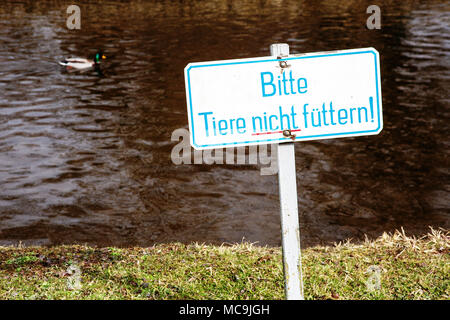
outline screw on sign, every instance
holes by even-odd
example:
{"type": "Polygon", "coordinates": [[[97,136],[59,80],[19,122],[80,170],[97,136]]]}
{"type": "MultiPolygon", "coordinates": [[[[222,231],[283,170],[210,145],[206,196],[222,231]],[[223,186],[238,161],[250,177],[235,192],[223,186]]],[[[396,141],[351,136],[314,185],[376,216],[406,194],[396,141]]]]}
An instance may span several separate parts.
{"type": "Polygon", "coordinates": [[[190,63],[185,67],[185,79],[190,137],[190,144],[198,150],[279,143],[277,150],[282,238],[286,299],[303,299],[299,229],[294,142],[313,140],[372,135],[378,134],[383,128],[379,55],[375,48],[366,48],[327,52],[290,55],[288,44],[274,44],[270,46],[271,56],[256,58],[190,63]]]}

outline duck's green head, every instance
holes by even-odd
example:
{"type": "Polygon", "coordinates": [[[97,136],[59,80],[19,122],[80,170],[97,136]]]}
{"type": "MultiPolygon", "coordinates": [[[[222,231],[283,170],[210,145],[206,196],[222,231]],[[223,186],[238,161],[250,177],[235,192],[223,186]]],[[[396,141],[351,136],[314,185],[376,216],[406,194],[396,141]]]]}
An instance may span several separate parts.
{"type": "Polygon", "coordinates": [[[94,58],[94,62],[98,64],[102,59],[106,59],[106,56],[101,52],[97,52],[94,58]]]}

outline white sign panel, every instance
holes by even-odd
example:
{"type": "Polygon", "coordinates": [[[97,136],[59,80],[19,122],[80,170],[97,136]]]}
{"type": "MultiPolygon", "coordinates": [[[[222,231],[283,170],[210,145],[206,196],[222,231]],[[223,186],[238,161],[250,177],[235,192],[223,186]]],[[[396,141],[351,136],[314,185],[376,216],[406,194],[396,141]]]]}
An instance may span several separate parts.
{"type": "Polygon", "coordinates": [[[382,109],[379,61],[379,54],[373,47],[350,50],[294,55],[278,58],[268,57],[193,63],[188,64],[185,69],[186,91],[191,145],[196,149],[205,149],[297,141],[324,139],[378,134],[382,129],[382,109]]]}

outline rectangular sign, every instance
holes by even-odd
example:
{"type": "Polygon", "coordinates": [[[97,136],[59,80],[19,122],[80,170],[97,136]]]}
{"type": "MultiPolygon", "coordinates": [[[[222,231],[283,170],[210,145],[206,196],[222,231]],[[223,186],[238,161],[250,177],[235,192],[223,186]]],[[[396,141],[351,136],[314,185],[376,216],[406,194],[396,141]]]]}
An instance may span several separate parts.
{"type": "Polygon", "coordinates": [[[206,149],[298,141],[302,141],[378,134],[383,129],[379,54],[374,48],[364,48],[351,50],[292,55],[285,57],[266,57],[194,63],[188,64],[185,69],[185,80],[191,145],[196,149],[206,149]]]}

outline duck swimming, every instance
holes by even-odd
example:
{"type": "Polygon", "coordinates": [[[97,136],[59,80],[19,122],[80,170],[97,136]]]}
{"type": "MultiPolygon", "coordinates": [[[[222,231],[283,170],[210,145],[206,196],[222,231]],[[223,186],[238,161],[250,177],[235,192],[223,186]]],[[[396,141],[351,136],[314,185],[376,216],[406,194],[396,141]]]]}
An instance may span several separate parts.
{"type": "Polygon", "coordinates": [[[101,52],[97,52],[94,57],[93,59],[79,58],[77,57],[64,59],[64,60],[59,62],[59,64],[68,68],[69,69],[74,69],[83,70],[88,69],[94,67],[98,67],[102,59],[106,59],[106,56],[101,52]]]}

